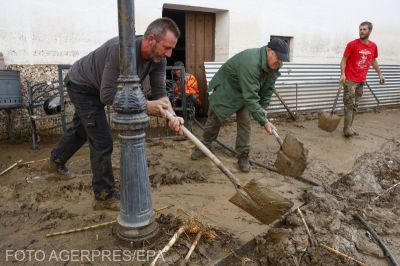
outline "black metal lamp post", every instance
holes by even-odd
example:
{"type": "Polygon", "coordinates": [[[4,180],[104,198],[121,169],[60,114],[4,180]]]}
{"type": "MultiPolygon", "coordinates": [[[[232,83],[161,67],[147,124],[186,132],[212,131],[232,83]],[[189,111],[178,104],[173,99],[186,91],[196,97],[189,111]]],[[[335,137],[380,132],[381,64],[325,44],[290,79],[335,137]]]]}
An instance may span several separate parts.
{"type": "Polygon", "coordinates": [[[120,183],[121,207],[117,222],[113,229],[117,239],[131,247],[142,247],[151,246],[154,242],[158,234],[158,225],[154,220],[154,216],[151,198],[150,184],[148,176],[147,159],[145,145],[145,134],[144,129],[148,124],[149,118],[145,112],[146,108],[146,100],[141,90],[140,80],[137,74],[135,40],[134,0],[118,0],[118,6],[120,65],[120,75],[118,79],[118,91],[115,97],[113,107],[117,114],[112,119],[119,131],[119,135],[121,147],[120,168],[120,183]]]}

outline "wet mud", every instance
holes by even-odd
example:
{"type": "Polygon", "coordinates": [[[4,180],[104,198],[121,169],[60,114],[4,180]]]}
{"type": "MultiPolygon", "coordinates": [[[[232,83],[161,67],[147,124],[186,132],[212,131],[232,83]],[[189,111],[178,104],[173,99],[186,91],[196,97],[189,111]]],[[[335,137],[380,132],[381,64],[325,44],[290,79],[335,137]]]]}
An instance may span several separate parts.
{"type": "MultiPolygon", "coordinates": [[[[400,148],[398,141],[400,137],[399,110],[384,110],[379,113],[367,113],[358,115],[354,123],[361,135],[351,139],[342,138],[341,124],[335,132],[328,133],[317,128],[317,119],[311,120],[304,117],[296,122],[273,120],[283,138],[288,134],[300,139],[309,152],[306,168],[302,176],[321,185],[314,186],[254,165],[250,174],[240,172],[237,166],[237,158],[216,145],[215,153],[232,172],[245,184],[253,178],[263,178],[269,188],[294,202],[294,207],[301,207],[310,230],[316,240],[370,265],[388,265],[381,250],[361,223],[352,216],[356,213],[362,215],[382,238],[396,257],[400,261],[400,185],[385,193],[388,188],[399,182],[400,148]]],[[[182,209],[212,226],[218,236],[214,240],[203,238],[193,253],[190,265],[209,265],[225,256],[234,254],[236,265],[354,265],[316,246],[311,246],[301,220],[295,211],[274,226],[265,226],[229,201],[235,193],[233,186],[214,164],[206,158],[198,161],[189,160],[193,144],[187,140],[168,138],[159,138],[146,141],[148,172],[152,187],[153,209],[174,205],[156,215],[163,232],[155,249],[160,250],[187,217],[178,211],[182,209]],[[255,252],[240,256],[232,252],[251,239],[256,239],[255,252]]],[[[118,212],[92,210],[93,197],[88,145],[84,147],[66,164],[76,177],[67,181],[42,171],[43,161],[15,168],[0,177],[0,265],[17,265],[18,261],[6,261],[5,250],[30,249],[49,251],[54,250],[116,250],[120,248],[109,226],[67,235],[46,238],[45,234],[111,221],[117,218],[118,212]]],[[[46,159],[59,139],[42,135],[38,150],[32,150],[29,142],[14,144],[6,142],[0,143],[0,170],[5,169],[20,159],[27,161],[46,159]]],[[[254,122],[252,126],[252,159],[272,167],[280,148],[276,141],[254,122]]],[[[196,234],[182,234],[178,242],[165,256],[165,265],[176,265],[181,264],[196,234]]],[[[235,145],[236,123],[229,123],[220,130],[220,140],[231,147],[235,145]]],[[[112,160],[117,189],[119,186],[119,146],[116,138],[112,160]]],[[[40,263],[40,265],[82,265],[75,262],[40,263]]],[[[110,265],[109,262],[94,261],[83,265],[110,265]]],[[[141,263],[116,262],[112,265],[141,265],[141,263]]],[[[201,136],[201,131],[194,126],[195,135],[201,136]]],[[[23,265],[38,265],[25,261],[23,265]]]]}

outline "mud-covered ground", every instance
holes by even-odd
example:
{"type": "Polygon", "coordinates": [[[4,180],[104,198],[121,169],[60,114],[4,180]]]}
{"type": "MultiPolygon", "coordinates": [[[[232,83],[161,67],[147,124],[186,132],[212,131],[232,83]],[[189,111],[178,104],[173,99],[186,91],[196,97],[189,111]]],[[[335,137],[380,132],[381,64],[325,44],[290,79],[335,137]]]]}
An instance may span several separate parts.
{"type": "Polygon", "coordinates": [[[369,265],[388,265],[385,255],[366,228],[354,215],[358,214],[365,219],[388,246],[393,256],[399,260],[400,256],[400,186],[396,186],[400,181],[400,141],[387,141],[379,152],[364,154],[358,158],[352,171],[330,185],[325,187],[314,187],[306,191],[303,198],[305,205],[301,207],[306,222],[311,232],[313,244],[308,238],[305,227],[298,213],[292,213],[279,224],[267,232],[256,237],[255,252],[249,252],[241,258],[248,258],[246,265],[353,265],[355,264],[332,254],[317,244],[322,243],[369,265]]]}
{"type": "MultiPolygon", "coordinates": [[[[387,265],[382,253],[360,222],[352,218],[355,212],[362,214],[382,237],[393,253],[400,259],[399,206],[399,186],[371,203],[374,197],[399,181],[399,153],[400,125],[398,121],[400,110],[387,110],[379,113],[367,113],[357,116],[355,124],[361,136],[350,139],[343,139],[340,126],[333,134],[317,129],[317,121],[300,119],[296,122],[274,120],[282,136],[289,133],[299,138],[309,150],[308,166],[302,176],[322,186],[316,186],[288,177],[283,176],[254,165],[250,174],[238,172],[235,158],[216,145],[215,152],[244,184],[254,177],[266,179],[270,188],[293,201],[296,208],[300,205],[314,238],[371,265],[387,265]]],[[[213,238],[203,237],[191,258],[191,265],[207,265],[227,255],[247,241],[256,237],[258,253],[248,255],[249,261],[237,256],[239,263],[257,263],[261,265],[316,265],[342,265],[346,262],[318,248],[309,246],[303,226],[295,212],[273,227],[264,225],[228,201],[235,191],[232,185],[211,161],[207,159],[194,162],[189,159],[192,143],[177,138],[147,140],[147,154],[154,209],[174,205],[157,213],[162,233],[153,250],[160,250],[189,216],[196,217],[211,227],[217,236],[213,238]]],[[[47,261],[52,251],[73,250],[121,250],[111,231],[111,226],[65,235],[46,238],[45,234],[97,224],[115,219],[118,213],[106,211],[93,211],[90,173],[89,150],[86,145],[71,159],[67,166],[78,177],[65,181],[41,171],[42,161],[16,168],[0,177],[0,265],[16,264],[35,265],[110,265],[128,264],[117,260],[111,263],[98,258],[93,261],[47,261]],[[10,256],[14,250],[43,250],[47,256],[44,262],[19,261],[23,253],[17,258],[10,256]]],[[[58,139],[42,135],[39,150],[30,150],[30,143],[11,144],[7,143],[0,144],[0,169],[4,169],[19,160],[28,161],[46,158],[58,139]]],[[[267,136],[255,122],[252,129],[252,156],[254,160],[267,165],[273,165],[279,147],[273,137],[267,136]]],[[[175,246],[163,256],[166,264],[175,265],[182,262],[196,234],[184,233],[175,246]]],[[[236,123],[229,123],[221,131],[219,139],[231,147],[234,143],[236,123]]],[[[119,177],[119,145],[115,138],[113,162],[117,184],[119,177]]],[[[195,127],[195,134],[201,136],[201,130],[195,127]]]]}

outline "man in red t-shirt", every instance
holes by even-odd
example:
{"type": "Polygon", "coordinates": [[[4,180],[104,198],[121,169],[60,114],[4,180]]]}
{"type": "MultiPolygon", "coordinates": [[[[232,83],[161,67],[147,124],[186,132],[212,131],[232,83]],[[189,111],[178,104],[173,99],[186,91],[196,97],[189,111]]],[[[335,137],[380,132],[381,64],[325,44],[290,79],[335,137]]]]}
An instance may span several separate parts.
{"type": "Polygon", "coordinates": [[[372,23],[365,21],[360,24],[359,29],[359,34],[360,38],[352,41],[348,43],[345,50],[340,64],[341,70],[341,76],[339,82],[343,84],[344,92],[343,99],[345,115],[344,116],[344,127],[343,131],[345,137],[350,137],[358,134],[353,128],[353,121],[358,105],[363,93],[363,83],[365,82],[368,71],[371,65],[373,66],[379,77],[380,83],[384,84],[384,78],[380,70],[379,65],[376,59],[378,56],[378,50],[376,44],[368,39],[373,27],[372,23]]]}

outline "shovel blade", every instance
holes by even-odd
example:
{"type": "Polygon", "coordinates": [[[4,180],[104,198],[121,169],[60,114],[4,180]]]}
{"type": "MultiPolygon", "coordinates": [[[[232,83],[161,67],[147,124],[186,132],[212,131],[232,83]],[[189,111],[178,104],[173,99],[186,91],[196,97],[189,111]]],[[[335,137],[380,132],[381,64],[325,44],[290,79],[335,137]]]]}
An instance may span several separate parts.
{"type": "Polygon", "coordinates": [[[282,151],[279,151],[277,157],[275,164],[275,166],[280,174],[293,177],[297,177],[301,176],[305,169],[307,165],[307,164],[306,160],[302,158],[297,160],[291,158],[282,151]]]}
{"type": "Polygon", "coordinates": [[[232,197],[229,201],[239,207],[245,211],[250,214],[261,222],[265,224],[269,224],[281,217],[288,211],[290,210],[294,203],[277,193],[269,189],[265,179],[259,178],[261,179],[253,179],[243,187],[232,197]]]}
{"type": "Polygon", "coordinates": [[[328,132],[332,132],[335,131],[339,124],[341,119],[339,116],[326,112],[322,112],[320,113],[319,114],[318,127],[323,130],[328,132]]]}
{"type": "Polygon", "coordinates": [[[279,173],[284,175],[293,177],[297,177],[301,176],[307,166],[307,162],[308,150],[305,148],[303,143],[293,136],[288,133],[278,154],[275,163],[275,165],[279,173]]]}

